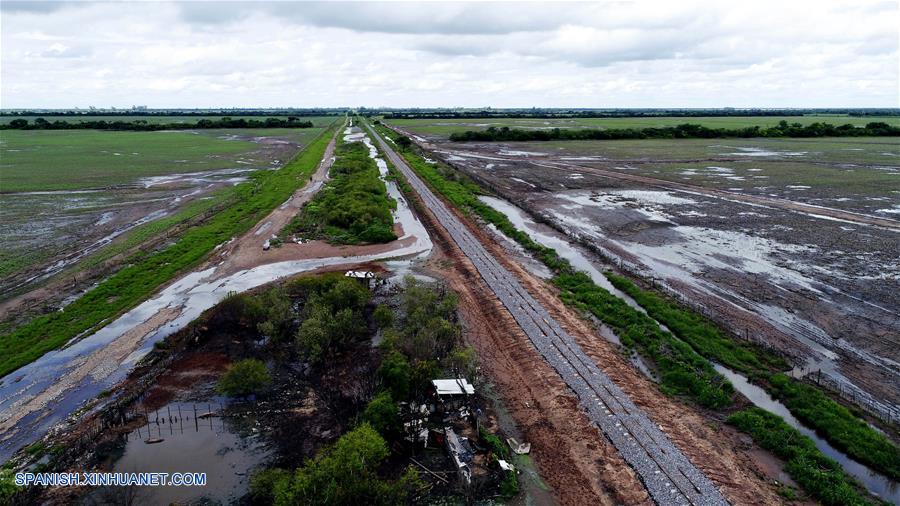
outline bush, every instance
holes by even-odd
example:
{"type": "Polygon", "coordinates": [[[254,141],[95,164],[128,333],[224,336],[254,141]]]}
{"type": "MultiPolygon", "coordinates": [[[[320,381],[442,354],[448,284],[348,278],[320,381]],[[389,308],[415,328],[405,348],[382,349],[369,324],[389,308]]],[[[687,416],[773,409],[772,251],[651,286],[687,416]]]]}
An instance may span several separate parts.
{"type": "Polygon", "coordinates": [[[381,379],[383,386],[389,390],[393,398],[398,400],[407,399],[409,395],[412,378],[412,370],[408,361],[403,354],[396,350],[389,353],[383,360],[378,370],[378,377],[381,379]]]}
{"type": "Polygon", "coordinates": [[[388,328],[392,326],[394,317],[393,312],[388,305],[380,304],[373,313],[373,317],[379,328],[384,329],[388,328]]]}
{"type": "Polygon", "coordinates": [[[10,469],[0,469],[0,504],[11,504],[14,498],[21,488],[16,485],[14,479],[14,472],[10,469]]]}
{"type": "Polygon", "coordinates": [[[500,486],[500,494],[504,499],[508,500],[514,497],[518,494],[519,490],[517,475],[515,471],[511,470],[506,472],[504,478],[500,486]]]}
{"type": "Polygon", "coordinates": [[[688,309],[684,309],[666,298],[640,288],[626,278],[607,272],[606,276],[615,287],[629,295],[654,319],[664,324],[698,353],[735,370],[751,376],[768,375],[771,371],[784,370],[787,366],[784,360],[749,343],[739,342],[720,331],[718,327],[700,315],[688,309]]]}
{"type": "Polygon", "coordinates": [[[238,396],[244,396],[261,392],[272,383],[272,378],[265,364],[258,360],[254,359],[245,359],[232,364],[219,381],[216,389],[222,394],[233,397],[238,396]]]}
{"type": "Polygon", "coordinates": [[[407,469],[397,482],[378,478],[377,470],[389,454],[385,440],[368,424],[364,424],[342,436],[333,446],[324,450],[300,468],[289,478],[280,478],[273,487],[276,505],[344,505],[355,504],[378,505],[393,505],[405,503],[413,497],[416,491],[422,488],[422,483],[415,470],[407,469]]]}
{"type": "Polygon", "coordinates": [[[392,397],[390,391],[382,391],[371,400],[362,414],[362,420],[370,425],[383,436],[388,439],[394,439],[401,433],[401,427],[397,404],[392,397]]]}
{"type": "Polygon", "coordinates": [[[271,468],[269,469],[264,469],[255,473],[251,476],[249,488],[252,499],[255,504],[270,504],[274,503],[276,487],[281,483],[289,481],[292,473],[286,470],[278,468],[271,468]]]}
{"type": "Polygon", "coordinates": [[[502,442],[500,438],[496,435],[488,432],[483,428],[479,428],[479,438],[482,444],[489,448],[495,459],[508,459],[510,450],[507,445],[502,442]]]}
{"type": "Polygon", "coordinates": [[[295,336],[295,343],[300,354],[315,365],[319,364],[327,357],[343,351],[356,339],[365,334],[366,328],[363,310],[371,298],[369,290],[352,280],[345,277],[330,277],[330,284],[318,283],[291,286],[293,290],[307,288],[309,296],[302,312],[303,320],[295,336]]]}
{"type": "Polygon", "coordinates": [[[335,152],[336,159],[330,171],[331,179],[281,232],[281,236],[298,233],[311,238],[320,238],[338,244],[381,243],[393,241],[397,238],[393,231],[393,216],[391,212],[397,205],[388,195],[385,184],[380,178],[380,172],[374,160],[370,158],[368,149],[362,142],[347,142],[340,145],[335,152]]]}

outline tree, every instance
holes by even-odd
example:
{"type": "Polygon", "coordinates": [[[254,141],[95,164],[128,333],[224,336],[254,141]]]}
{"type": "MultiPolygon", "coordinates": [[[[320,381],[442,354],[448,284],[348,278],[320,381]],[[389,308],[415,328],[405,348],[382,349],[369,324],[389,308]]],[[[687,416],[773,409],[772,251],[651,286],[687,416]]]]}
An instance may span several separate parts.
{"type": "Polygon", "coordinates": [[[393,323],[393,312],[390,307],[384,304],[379,304],[373,313],[373,317],[379,328],[384,329],[391,327],[393,323]]]}
{"type": "Polygon", "coordinates": [[[401,400],[407,398],[409,394],[412,372],[410,365],[405,356],[398,351],[392,351],[383,360],[378,370],[378,375],[381,379],[385,387],[389,389],[394,399],[401,400]]]}
{"type": "Polygon", "coordinates": [[[399,136],[396,140],[397,145],[403,149],[407,149],[412,145],[412,141],[406,136],[399,136]]]}
{"type": "Polygon", "coordinates": [[[393,399],[389,391],[382,391],[371,400],[362,414],[362,420],[370,425],[386,438],[391,439],[397,437],[400,432],[400,422],[397,405],[393,399]]]}
{"type": "Polygon", "coordinates": [[[221,393],[228,396],[243,396],[258,393],[267,387],[272,383],[272,378],[265,364],[258,360],[254,359],[245,359],[232,364],[219,381],[216,389],[221,393]]]}
{"type": "Polygon", "coordinates": [[[378,478],[376,471],[389,454],[386,442],[370,425],[364,424],[342,436],[333,446],[323,451],[296,471],[290,480],[281,479],[274,487],[276,505],[345,505],[349,504],[390,505],[406,503],[414,492],[423,486],[417,474],[409,469],[395,482],[378,478]]]}
{"type": "Polygon", "coordinates": [[[467,346],[456,346],[449,355],[449,366],[456,374],[473,381],[476,379],[477,367],[477,359],[474,348],[467,346]]]}

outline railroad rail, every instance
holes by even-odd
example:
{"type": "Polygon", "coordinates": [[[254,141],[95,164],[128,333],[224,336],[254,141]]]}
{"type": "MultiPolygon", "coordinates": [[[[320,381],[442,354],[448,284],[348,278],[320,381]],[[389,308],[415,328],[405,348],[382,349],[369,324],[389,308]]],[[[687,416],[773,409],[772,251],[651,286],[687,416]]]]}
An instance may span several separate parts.
{"type": "Polygon", "coordinates": [[[663,432],[594,362],[548,312],[476,238],[473,234],[371,127],[366,125],[388,158],[401,173],[474,266],[485,282],[507,309],[541,355],[557,372],[571,390],[575,392],[586,414],[636,472],[654,501],[659,504],[724,505],[729,503],[708,477],[691,463],[663,432]]]}

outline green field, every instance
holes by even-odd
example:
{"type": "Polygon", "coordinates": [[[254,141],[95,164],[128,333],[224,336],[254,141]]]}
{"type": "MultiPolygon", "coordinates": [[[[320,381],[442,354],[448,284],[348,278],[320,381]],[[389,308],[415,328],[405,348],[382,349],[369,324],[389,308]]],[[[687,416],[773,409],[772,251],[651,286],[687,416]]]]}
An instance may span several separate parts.
{"type": "Polygon", "coordinates": [[[837,125],[850,124],[861,126],[874,121],[881,121],[900,127],[900,117],[853,117],[845,115],[810,115],[806,116],[688,117],[643,117],[621,118],[502,118],[428,119],[391,119],[386,122],[420,135],[446,137],[455,132],[463,132],[469,130],[482,130],[492,127],[505,127],[527,129],[542,129],[559,128],[576,129],[593,128],[610,129],[664,127],[671,127],[686,123],[699,124],[711,128],[738,128],[752,126],[773,126],[782,120],[792,123],[810,124],[816,122],[829,123],[837,125]]]}
{"type": "MultiPolygon", "coordinates": [[[[126,115],[103,116],[93,115],[52,116],[48,115],[42,116],[38,115],[30,116],[11,116],[5,115],[0,117],[0,124],[7,124],[16,119],[24,119],[32,123],[38,118],[43,118],[49,122],[60,121],[71,123],[77,123],[81,121],[106,121],[111,122],[120,121],[124,122],[145,121],[152,124],[195,123],[200,120],[204,119],[217,120],[228,115],[217,115],[213,116],[201,115],[168,116],[126,115]]],[[[304,121],[312,121],[316,127],[326,126],[335,120],[336,116],[304,116],[299,118],[304,121]]],[[[289,116],[275,115],[270,116],[262,115],[245,116],[241,115],[231,115],[232,119],[249,119],[264,120],[269,117],[283,119],[287,119],[289,116]]]]}
{"type": "MultiPolygon", "coordinates": [[[[236,166],[234,161],[259,149],[257,144],[248,140],[238,140],[233,137],[248,138],[265,136],[303,145],[322,133],[322,128],[303,129],[271,129],[263,130],[245,129],[204,131],[198,134],[190,132],[120,132],[89,130],[36,130],[26,131],[12,130],[0,131],[0,192],[90,189],[131,183],[140,177],[204,171],[236,166]]],[[[247,166],[260,166],[259,162],[247,166]]]]}
{"type": "Polygon", "coordinates": [[[139,252],[129,258],[128,266],[113,274],[62,310],[38,317],[0,337],[0,377],[104,323],[144,300],[162,285],[180,273],[202,261],[215,246],[247,230],[292,194],[295,189],[306,181],[318,165],[329,141],[329,130],[278,171],[255,171],[247,182],[228,188],[226,200],[229,205],[202,224],[190,228],[175,242],[160,250],[139,252]]]}
{"type": "Polygon", "coordinates": [[[252,142],[224,140],[215,137],[184,132],[107,132],[91,130],[61,131],[36,131],[0,131],[0,151],[2,155],[0,187],[1,192],[49,190],[67,190],[93,188],[130,183],[139,177],[208,170],[222,166],[220,157],[248,153],[257,147],[252,142]]]}

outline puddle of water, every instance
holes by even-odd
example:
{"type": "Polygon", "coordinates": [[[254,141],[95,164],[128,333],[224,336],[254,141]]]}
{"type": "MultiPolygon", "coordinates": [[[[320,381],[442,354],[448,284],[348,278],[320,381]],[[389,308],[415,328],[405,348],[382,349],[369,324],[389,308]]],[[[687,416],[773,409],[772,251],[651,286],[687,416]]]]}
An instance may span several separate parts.
{"type": "Polygon", "coordinates": [[[241,437],[226,418],[218,417],[200,418],[203,414],[208,412],[207,403],[172,403],[153,413],[149,413],[150,423],[128,434],[124,453],[114,466],[113,472],[180,472],[185,473],[206,472],[206,485],[201,487],[143,487],[137,492],[140,502],[159,504],[183,503],[202,498],[229,505],[247,493],[251,471],[266,460],[270,453],[266,447],[254,437],[241,437]],[[161,442],[149,444],[145,441],[162,438],[161,442]]]}
{"type": "MultiPolygon", "coordinates": [[[[734,147],[738,150],[737,152],[723,153],[723,155],[737,156],[758,157],[791,156],[803,156],[809,153],[805,151],[774,151],[753,147],[734,147]]],[[[729,146],[720,146],[724,148],[729,146]]]]}
{"type": "Polygon", "coordinates": [[[498,154],[508,156],[521,156],[525,157],[536,156],[547,156],[547,153],[541,152],[536,152],[515,150],[501,149],[498,154]]]}

